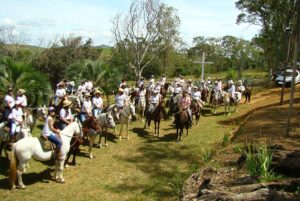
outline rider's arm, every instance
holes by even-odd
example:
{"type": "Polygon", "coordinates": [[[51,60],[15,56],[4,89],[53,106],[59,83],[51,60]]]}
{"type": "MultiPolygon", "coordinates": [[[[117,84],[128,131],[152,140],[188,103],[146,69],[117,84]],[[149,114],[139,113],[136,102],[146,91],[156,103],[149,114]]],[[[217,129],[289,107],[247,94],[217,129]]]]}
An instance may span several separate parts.
{"type": "Polygon", "coordinates": [[[48,124],[49,128],[53,133],[60,134],[60,131],[59,130],[54,128],[53,125],[54,125],[54,121],[51,117],[49,120],[48,118],[48,124]]]}

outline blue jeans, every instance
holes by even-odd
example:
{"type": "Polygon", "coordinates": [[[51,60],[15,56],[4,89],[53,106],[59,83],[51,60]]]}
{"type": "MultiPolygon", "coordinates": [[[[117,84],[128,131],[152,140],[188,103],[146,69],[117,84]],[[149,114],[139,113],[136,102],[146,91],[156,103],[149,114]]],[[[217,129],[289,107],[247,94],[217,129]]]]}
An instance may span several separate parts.
{"type": "Polygon", "coordinates": [[[88,114],[84,112],[80,112],[79,116],[79,120],[81,121],[82,124],[87,118],[86,115],[88,114]]]}
{"type": "Polygon", "coordinates": [[[58,151],[59,150],[60,152],[62,144],[62,143],[60,139],[53,133],[51,133],[48,137],[47,135],[48,140],[52,142],[56,145],[58,151]]]}
{"type": "Polygon", "coordinates": [[[94,117],[96,117],[100,115],[102,111],[102,110],[98,108],[94,108],[92,112],[94,117]]]}

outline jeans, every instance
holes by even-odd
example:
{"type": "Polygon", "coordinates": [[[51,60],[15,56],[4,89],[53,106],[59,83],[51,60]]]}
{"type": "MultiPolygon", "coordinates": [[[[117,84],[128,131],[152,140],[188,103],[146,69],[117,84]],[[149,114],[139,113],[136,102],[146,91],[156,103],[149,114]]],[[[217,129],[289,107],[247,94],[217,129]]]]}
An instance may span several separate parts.
{"type": "Polygon", "coordinates": [[[48,140],[52,142],[56,145],[58,151],[62,150],[61,149],[62,143],[60,139],[53,133],[51,133],[48,137],[47,135],[48,140]]]}
{"type": "Polygon", "coordinates": [[[101,114],[102,110],[98,108],[94,108],[92,112],[94,117],[97,117],[101,114]]]}
{"type": "Polygon", "coordinates": [[[79,116],[79,120],[80,120],[82,124],[87,118],[86,115],[87,117],[87,113],[85,112],[80,112],[79,116]]]}

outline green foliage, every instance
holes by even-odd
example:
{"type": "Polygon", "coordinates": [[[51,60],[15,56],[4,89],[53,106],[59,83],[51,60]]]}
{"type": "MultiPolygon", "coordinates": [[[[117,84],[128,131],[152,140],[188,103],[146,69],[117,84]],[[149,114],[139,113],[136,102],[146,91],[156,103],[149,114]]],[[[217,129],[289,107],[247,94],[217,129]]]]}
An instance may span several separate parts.
{"type": "Polygon", "coordinates": [[[34,106],[39,105],[48,101],[48,98],[51,93],[51,89],[50,84],[46,76],[33,68],[30,64],[21,62],[17,62],[9,58],[5,58],[0,61],[0,91],[5,94],[8,88],[13,87],[15,94],[18,89],[22,88],[26,91],[26,95],[28,98],[28,103],[34,106]]]}
{"type": "Polygon", "coordinates": [[[257,178],[262,182],[266,182],[271,181],[279,177],[270,169],[270,167],[272,162],[273,154],[267,147],[266,145],[262,145],[256,148],[254,147],[250,144],[247,144],[247,149],[244,153],[246,157],[246,166],[248,171],[251,176],[257,178]]]}
{"type": "Polygon", "coordinates": [[[202,162],[206,162],[206,163],[210,161],[212,159],[213,153],[211,149],[209,148],[207,149],[202,149],[200,152],[200,158],[204,161],[202,162]]]}
{"type": "Polygon", "coordinates": [[[116,89],[121,80],[121,75],[118,69],[112,68],[107,64],[100,61],[94,61],[88,60],[81,63],[76,63],[69,66],[67,72],[67,76],[72,78],[74,80],[79,84],[81,80],[85,80],[86,79],[91,80],[94,84],[95,87],[99,87],[102,91],[104,91],[106,95],[112,94],[112,91],[116,89]]]}
{"type": "Polygon", "coordinates": [[[61,47],[57,44],[53,44],[51,48],[44,50],[33,62],[34,66],[39,70],[44,73],[48,75],[50,80],[53,87],[55,87],[58,82],[66,77],[67,67],[72,64],[80,62],[86,59],[90,59],[94,60],[100,55],[97,49],[92,48],[92,43],[91,39],[87,40],[83,45],[82,41],[82,37],[78,37],[70,36],[70,37],[61,39],[61,47]]]}
{"type": "Polygon", "coordinates": [[[230,133],[229,133],[226,131],[223,136],[222,142],[222,146],[224,146],[224,147],[228,145],[230,141],[230,133]]]}
{"type": "Polygon", "coordinates": [[[233,68],[229,68],[226,72],[226,80],[233,79],[231,80],[235,80],[237,78],[237,74],[235,70],[233,68]]]}

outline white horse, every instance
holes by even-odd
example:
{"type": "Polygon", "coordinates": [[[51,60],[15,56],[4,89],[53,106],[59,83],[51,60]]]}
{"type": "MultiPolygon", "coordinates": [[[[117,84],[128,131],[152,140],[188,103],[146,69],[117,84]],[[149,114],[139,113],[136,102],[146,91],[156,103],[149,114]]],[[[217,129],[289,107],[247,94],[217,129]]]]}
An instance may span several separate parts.
{"type": "Polygon", "coordinates": [[[144,117],[144,115],[146,107],[146,100],[145,96],[140,96],[138,102],[136,110],[137,108],[137,118],[139,121],[139,119],[144,117]]]}
{"type": "Polygon", "coordinates": [[[132,115],[135,116],[135,108],[133,103],[129,102],[129,104],[124,108],[120,114],[120,124],[121,126],[119,134],[119,139],[122,139],[122,133],[123,125],[126,124],[126,132],[127,136],[126,139],[129,139],[129,135],[128,133],[129,129],[129,125],[130,121],[132,115]]]}
{"type": "Polygon", "coordinates": [[[223,92],[223,100],[225,107],[225,114],[230,115],[231,109],[230,111],[230,106],[231,104],[235,105],[234,113],[235,112],[237,111],[238,102],[239,103],[242,97],[242,94],[240,92],[236,92],[234,93],[235,97],[233,98],[232,98],[230,93],[226,92],[223,92]]]}
{"type": "MultiPolygon", "coordinates": [[[[10,186],[12,189],[16,188],[15,182],[18,176],[18,188],[26,188],[22,180],[22,174],[24,170],[26,162],[33,158],[39,161],[49,161],[53,156],[53,151],[44,151],[42,147],[41,143],[37,137],[27,137],[29,138],[24,138],[17,142],[13,146],[12,153],[10,163],[10,186]],[[18,160],[18,167],[17,165],[18,160]]],[[[55,166],[54,177],[53,177],[57,182],[62,183],[65,181],[63,177],[64,160],[70,148],[70,142],[74,134],[74,133],[82,135],[82,131],[79,126],[78,122],[73,122],[67,126],[64,130],[62,130],[60,134],[62,142],[63,143],[61,149],[62,156],[62,160],[56,160],[55,166]]]]}
{"type": "MultiPolygon", "coordinates": [[[[112,113],[102,113],[96,117],[97,120],[100,126],[102,131],[101,132],[99,138],[98,146],[101,147],[101,139],[103,135],[104,132],[105,136],[105,146],[108,146],[107,141],[107,128],[115,128],[115,123],[112,115],[110,114],[112,113]]],[[[92,132],[88,132],[89,142],[89,158],[92,159],[94,158],[92,153],[92,149],[94,144],[94,142],[96,138],[99,133],[91,131],[92,132]]]]}

